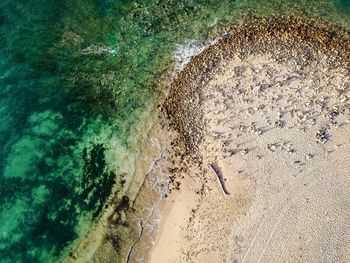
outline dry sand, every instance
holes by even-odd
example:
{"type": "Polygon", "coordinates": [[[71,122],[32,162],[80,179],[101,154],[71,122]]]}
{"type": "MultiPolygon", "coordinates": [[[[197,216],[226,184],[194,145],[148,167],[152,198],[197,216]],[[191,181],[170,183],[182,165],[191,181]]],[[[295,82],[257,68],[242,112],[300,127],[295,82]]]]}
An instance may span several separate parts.
{"type": "Polygon", "coordinates": [[[349,74],[345,70],[325,68],[322,61],[300,68],[291,61],[279,64],[267,55],[233,59],[221,66],[222,70],[204,87],[202,104],[206,129],[203,142],[200,146],[205,167],[215,163],[221,171],[229,195],[226,195],[214,171],[208,169],[205,195],[198,200],[190,181],[173,198],[174,203],[161,222],[161,230],[156,243],[152,250],[149,262],[350,262],[350,163],[350,110],[344,102],[350,98],[349,74]],[[324,140],[317,134],[321,131],[325,131],[324,140]]]}

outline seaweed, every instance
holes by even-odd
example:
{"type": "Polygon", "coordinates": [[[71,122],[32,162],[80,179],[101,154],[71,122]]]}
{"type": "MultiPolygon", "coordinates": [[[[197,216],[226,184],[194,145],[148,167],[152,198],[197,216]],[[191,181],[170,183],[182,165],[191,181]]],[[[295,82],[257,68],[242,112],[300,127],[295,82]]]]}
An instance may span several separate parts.
{"type": "Polygon", "coordinates": [[[104,154],[105,148],[102,144],[95,144],[89,153],[86,147],[83,151],[82,157],[84,161],[83,175],[82,179],[81,184],[83,191],[80,195],[80,197],[84,204],[86,204],[86,210],[94,210],[93,217],[95,218],[98,216],[102,209],[106,200],[110,196],[115,180],[116,176],[114,172],[108,171],[106,169],[106,162],[104,158],[104,154]]]}

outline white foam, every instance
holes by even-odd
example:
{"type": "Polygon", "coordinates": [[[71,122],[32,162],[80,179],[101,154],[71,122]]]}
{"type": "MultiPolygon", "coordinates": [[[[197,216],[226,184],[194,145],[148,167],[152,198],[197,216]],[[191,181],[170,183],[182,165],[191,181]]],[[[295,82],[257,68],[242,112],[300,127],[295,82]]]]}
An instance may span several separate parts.
{"type": "Polygon", "coordinates": [[[204,43],[192,40],[187,41],[183,44],[176,44],[176,48],[174,54],[175,65],[174,68],[174,75],[175,75],[182,71],[189,62],[190,62],[191,58],[198,55],[210,46],[215,44],[218,42],[218,38],[214,39],[204,43]]]}

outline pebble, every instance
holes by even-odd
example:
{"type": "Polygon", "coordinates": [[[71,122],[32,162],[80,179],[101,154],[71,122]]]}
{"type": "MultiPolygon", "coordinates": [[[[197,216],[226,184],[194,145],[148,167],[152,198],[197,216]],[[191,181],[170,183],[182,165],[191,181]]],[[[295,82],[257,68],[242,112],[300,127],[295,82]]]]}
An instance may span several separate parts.
{"type": "Polygon", "coordinates": [[[273,144],[269,144],[268,147],[269,150],[274,152],[277,148],[277,146],[273,144]]]}

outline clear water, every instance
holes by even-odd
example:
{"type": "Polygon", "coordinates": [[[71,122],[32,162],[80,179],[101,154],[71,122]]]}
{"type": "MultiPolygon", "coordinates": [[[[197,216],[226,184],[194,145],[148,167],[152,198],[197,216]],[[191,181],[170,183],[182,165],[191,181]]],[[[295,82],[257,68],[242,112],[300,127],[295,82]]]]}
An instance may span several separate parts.
{"type": "Polygon", "coordinates": [[[177,46],[191,41],[206,41],[220,34],[220,28],[247,15],[295,14],[314,17],[349,27],[350,23],[350,0],[296,0],[292,1],[236,0],[203,0],[171,1],[150,0],[138,1],[106,0],[3,0],[0,4],[0,152],[0,262],[51,262],[57,260],[62,250],[78,237],[84,235],[91,224],[98,216],[112,190],[113,185],[123,173],[128,172],[128,157],[138,150],[132,139],[138,135],[133,132],[133,127],[143,121],[143,112],[146,106],[155,102],[160,89],[159,84],[173,68],[173,54],[177,46]]]}

